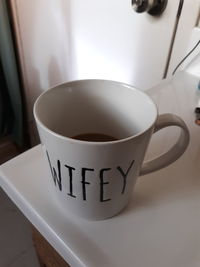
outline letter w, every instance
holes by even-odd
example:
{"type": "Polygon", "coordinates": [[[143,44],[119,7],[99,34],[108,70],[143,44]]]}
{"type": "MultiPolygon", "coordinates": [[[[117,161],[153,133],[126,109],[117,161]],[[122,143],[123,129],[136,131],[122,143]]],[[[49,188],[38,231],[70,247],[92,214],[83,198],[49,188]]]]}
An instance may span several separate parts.
{"type": "Polygon", "coordinates": [[[61,165],[59,160],[57,160],[57,166],[58,174],[56,171],[54,167],[52,167],[52,166],[48,152],[46,151],[47,156],[51,171],[54,183],[55,183],[55,186],[58,185],[60,191],[62,191],[62,184],[61,169],[61,165]]]}

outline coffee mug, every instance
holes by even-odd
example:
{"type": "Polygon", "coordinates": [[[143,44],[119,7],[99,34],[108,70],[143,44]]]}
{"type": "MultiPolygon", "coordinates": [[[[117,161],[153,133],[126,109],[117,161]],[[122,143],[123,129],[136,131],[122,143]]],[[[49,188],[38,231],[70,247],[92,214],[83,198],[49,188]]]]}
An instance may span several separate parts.
{"type": "Polygon", "coordinates": [[[147,94],[129,85],[118,82],[106,80],[77,80],[60,85],[45,92],[36,100],[34,107],[34,114],[40,138],[49,167],[54,194],[60,205],[65,211],[93,220],[99,220],[114,216],[122,210],[130,200],[137,177],[160,169],[170,164],[180,157],[187,148],[189,141],[189,131],[182,119],[172,114],[166,114],[158,115],[156,106],[147,94]],[[167,152],[148,162],[143,162],[146,151],[152,134],[165,127],[174,126],[180,127],[180,135],[178,140],[167,152]]]}

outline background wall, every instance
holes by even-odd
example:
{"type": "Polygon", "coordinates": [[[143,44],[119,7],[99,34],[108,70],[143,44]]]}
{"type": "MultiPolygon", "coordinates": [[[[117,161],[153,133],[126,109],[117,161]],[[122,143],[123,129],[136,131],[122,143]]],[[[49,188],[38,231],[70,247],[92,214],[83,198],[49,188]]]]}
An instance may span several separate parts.
{"type": "Polygon", "coordinates": [[[173,71],[176,67],[179,62],[181,61],[194,44],[193,41],[193,30],[195,26],[197,26],[198,22],[198,18],[200,11],[200,1],[198,0],[184,0],[184,4],[182,10],[182,11],[178,25],[174,45],[172,52],[169,68],[167,77],[170,77],[173,71]]]}

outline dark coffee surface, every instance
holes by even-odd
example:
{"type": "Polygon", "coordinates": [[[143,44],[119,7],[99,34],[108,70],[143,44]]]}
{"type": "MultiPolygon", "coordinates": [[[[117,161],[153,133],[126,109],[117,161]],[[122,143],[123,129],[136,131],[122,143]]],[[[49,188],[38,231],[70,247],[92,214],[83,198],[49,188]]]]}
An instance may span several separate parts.
{"type": "Polygon", "coordinates": [[[98,142],[115,141],[119,139],[116,138],[108,135],[97,133],[84,133],[86,134],[82,134],[74,136],[71,138],[74,139],[83,141],[98,142]]]}

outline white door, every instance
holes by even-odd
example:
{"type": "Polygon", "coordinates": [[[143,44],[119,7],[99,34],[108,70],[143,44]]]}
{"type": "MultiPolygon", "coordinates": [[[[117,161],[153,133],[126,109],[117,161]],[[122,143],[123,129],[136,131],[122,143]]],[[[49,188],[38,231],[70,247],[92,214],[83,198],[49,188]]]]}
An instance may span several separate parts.
{"type": "Polygon", "coordinates": [[[132,9],[131,0],[106,0],[102,1],[86,0],[73,0],[70,7],[72,24],[71,27],[71,44],[74,57],[73,66],[73,78],[89,78],[91,77],[117,80],[129,83],[141,89],[146,89],[151,87],[163,78],[168,57],[174,29],[176,22],[176,18],[180,0],[169,0],[166,9],[160,17],[154,17],[146,13],[137,13],[132,9]]]}
{"type": "Polygon", "coordinates": [[[178,41],[185,44],[189,36],[194,23],[197,19],[199,0],[169,0],[166,8],[162,15],[158,17],[154,17],[146,13],[137,13],[132,9],[131,0],[35,0],[11,0],[11,4],[12,8],[23,77],[30,122],[32,121],[32,106],[37,96],[43,91],[57,84],[76,79],[97,78],[116,80],[131,84],[138,88],[145,90],[157,84],[164,76],[169,58],[173,49],[173,42],[176,36],[177,30],[182,32],[181,37],[178,41]],[[177,20],[177,14],[179,9],[180,3],[183,3],[184,16],[177,20]],[[181,24],[176,24],[180,21],[181,24]]]}

